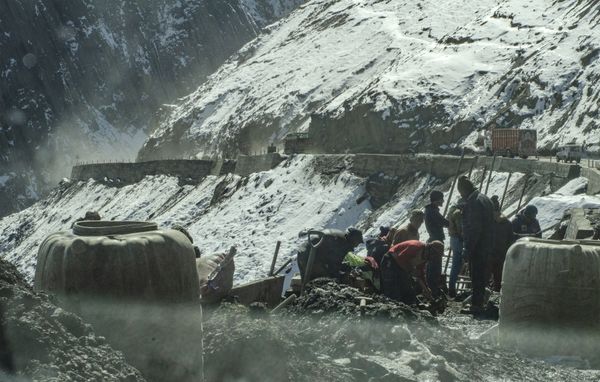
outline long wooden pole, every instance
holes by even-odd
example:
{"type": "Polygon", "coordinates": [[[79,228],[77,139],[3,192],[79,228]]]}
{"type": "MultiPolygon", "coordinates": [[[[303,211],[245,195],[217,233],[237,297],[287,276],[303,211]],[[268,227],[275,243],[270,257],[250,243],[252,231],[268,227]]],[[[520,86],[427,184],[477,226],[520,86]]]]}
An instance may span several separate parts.
{"type": "Polygon", "coordinates": [[[471,165],[468,175],[469,180],[470,179],[472,175],[473,170],[475,166],[478,162],[478,156],[476,156],[472,162],[471,165]]]}
{"type": "Polygon", "coordinates": [[[505,198],[509,184],[510,180],[512,176],[512,172],[510,172],[507,178],[507,179],[503,193],[500,205],[501,212],[504,204],[505,198]]]}
{"type": "Polygon", "coordinates": [[[273,276],[273,274],[277,259],[281,244],[281,241],[277,241],[276,246],[275,252],[273,257],[270,269],[268,276],[273,276]]]}
{"type": "Polygon", "coordinates": [[[463,151],[459,160],[457,167],[455,176],[451,186],[450,192],[448,197],[444,211],[444,217],[446,217],[452,198],[455,186],[457,182],[458,176],[459,178],[462,163],[465,154],[463,149],[463,151]]]}
{"type": "Polygon", "coordinates": [[[496,155],[494,155],[493,158],[490,171],[487,182],[484,194],[487,195],[489,188],[489,184],[490,186],[491,179],[494,169],[494,167],[496,159],[496,155]]]}
{"type": "Polygon", "coordinates": [[[282,266],[278,268],[278,270],[273,273],[273,276],[277,275],[283,271],[285,267],[286,267],[291,263],[293,259],[288,259],[282,266]]]}
{"type": "Polygon", "coordinates": [[[530,178],[531,177],[527,176],[524,184],[523,187],[516,212],[517,213],[518,213],[521,207],[522,201],[530,178]]]}
{"type": "Polygon", "coordinates": [[[487,171],[487,166],[484,166],[483,171],[482,178],[481,178],[479,190],[481,191],[483,187],[483,185],[487,171]]]}

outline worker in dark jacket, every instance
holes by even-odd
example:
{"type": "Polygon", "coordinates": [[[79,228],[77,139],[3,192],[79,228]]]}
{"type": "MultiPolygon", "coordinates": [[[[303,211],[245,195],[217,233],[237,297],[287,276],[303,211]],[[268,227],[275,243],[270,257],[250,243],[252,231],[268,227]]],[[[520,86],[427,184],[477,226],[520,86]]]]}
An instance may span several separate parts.
{"type": "Polygon", "coordinates": [[[490,258],[488,261],[488,274],[491,279],[493,290],[499,292],[501,288],[503,266],[508,249],[515,241],[511,222],[501,213],[500,206],[497,196],[492,196],[491,200],[494,207],[494,232],[493,247],[490,258]]]}
{"type": "MultiPolygon", "coordinates": [[[[430,193],[430,204],[425,207],[425,225],[429,235],[428,242],[437,241],[444,242],[445,237],[444,232],[444,228],[449,226],[448,220],[443,217],[439,210],[444,202],[444,196],[442,192],[435,190],[430,193]]],[[[436,298],[440,295],[440,281],[442,269],[442,256],[432,261],[428,262],[427,269],[427,280],[432,292],[433,297],[436,298]]]]}
{"type": "Polygon", "coordinates": [[[409,222],[407,225],[397,230],[394,235],[392,244],[395,245],[405,241],[412,240],[419,240],[419,229],[423,223],[424,219],[424,215],[423,211],[419,210],[413,210],[410,217],[409,222]]]}
{"type": "Polygon", "coordinates": [[[542,234],[539,222],[536,217],[538,212],[537,208],[533,205],[529,205],[524,208],[522,212],[515,217],[512,222],[513,232],[517,238],[526,237],[536,237],[541,238],[542,234]]]}
{"type": "Polygon", "coordinates": [[[459,274],[463,266],[462,250],[463,248],[463,235],[462,231],[463,227],[462,216],[462,211],[465,204],[464,200],[460,199],[456,204],[450,207],[448,216],[449,224],[448,231],[450,238],[450,244],[452,252],[452,265],[450,274],[448,291],[449,297],[456,298],[456,285],[459,274]]]}
{"type": "Polygon", "coordinates": [[[388,297],[411,305],[417,304],[417,297],[416,287],[413,277],[415,277],[421,288],[422,293],[426,298],[431,299],[431,292],[426,280],[425,269],[428,262],[435,260],[443,255],[443,243],[436,241],[425,243],[415,240],[408,240],[393,246],[390,250],[384,257],[381,264],[381,285],[382,293],[388,297]]]}
{"type": "Polygon", "coordinates": [[[470,180],[466,176],[461,176],[457,183],[457,188],[461,196],[465,201],[465,205],[463,211],[463,258],[469,262],[472,285],[472,294],[471,313],[475,314],[479,314],[483,312],[485,289],[487,278],[487,263],[492,247],[494,218],[493,220],[493,205],[489,198],[478,191],[470,180]]]}
{"type": "Polygon", "coordinates": [[[343,270],[343,265],[342,263],[348,252],[352,252],[356,246],[363,242],[362,231],[351,227],[345,232],[339,230],[329,229],[323,230],[322,237],[318,235],[310,235],[307,241],[300,247],[297,257],[301,275],[304,281],[306,268],[311,250],[311,246],[308,241],[309,239],[313,246],[320,242],[316,250],[313,266],[311,271],[310,280],[320,277],[327,277],[339,279],[343,270]]]}
{"type": "Polygon", "coordinates": [[[367,240],[365,244],[367,249],[367,256],[371,257],[375,260],[377,264],[380,264],[383,257],[386,254],[390,247],[386,241],[386,237],[390,231],[389,227],[383,226],[379,228],[380,231],[378,237],[367,240]]]}

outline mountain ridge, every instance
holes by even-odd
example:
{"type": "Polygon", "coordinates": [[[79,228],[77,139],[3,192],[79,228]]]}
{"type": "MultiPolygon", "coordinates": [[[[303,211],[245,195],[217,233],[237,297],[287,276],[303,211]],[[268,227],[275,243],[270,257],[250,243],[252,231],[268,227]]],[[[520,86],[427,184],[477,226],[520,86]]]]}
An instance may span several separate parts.
{"type": "Polygon", "coordinates": [[[288,17],[272,25],[260,36],[246,45],[194,92],[169,109],[138,155],[141,160],[177,154],[186,156],[225,155],[263,151],[269,143],[280,144],[288,132],[315,131],[320,153],[369,150],[388,152],[426,151],[445,152],[460,145],[469,147],[477,136],[476,130],[493,126],[504,127],[537,128],[540,149],[549,150],[573,140],[579,143],[600,141],[597,118],[600,89],[596,84],[600,73],[597,44],[600,3],[589,0],[570,2],[537,0],[524,4],[515,0],[488,0],[475,3],[464,1],[455,2],[350,0],[326,1],[313,0],[300,7],[288,17]],[[365,144],[373,135],[379,138],[365,144]]]}

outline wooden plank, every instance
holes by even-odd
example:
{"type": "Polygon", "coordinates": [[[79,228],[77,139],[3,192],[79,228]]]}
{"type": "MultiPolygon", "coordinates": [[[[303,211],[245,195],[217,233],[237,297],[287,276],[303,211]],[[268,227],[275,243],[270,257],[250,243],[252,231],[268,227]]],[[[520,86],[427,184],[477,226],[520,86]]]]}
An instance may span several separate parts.
{"type": "Polygon", "coordinates": [[[244,305],[249,305],[255,302],[265,302],[269,307],[273,307],[279,304],[281,300],[281,293],[283,286],[284,276],[274,276],[241,285],[232,289],[229,295],[236,298],[238,302],[244,305]]]}

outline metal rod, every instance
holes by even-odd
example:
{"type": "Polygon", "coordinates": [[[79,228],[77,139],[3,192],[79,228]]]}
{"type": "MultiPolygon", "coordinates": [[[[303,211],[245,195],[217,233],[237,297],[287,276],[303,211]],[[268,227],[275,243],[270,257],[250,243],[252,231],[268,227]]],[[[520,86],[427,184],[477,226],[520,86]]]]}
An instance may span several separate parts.
{"type": "Polygon", "coordinates": [[[275,252],[273,257],[269,273],[268,275],[271,276],[273,276],[274,268],[276,264],[277,259],[281,244],[281,241],[277,241],[276,246],[275,252]]]}
{"type": "Polygon", "coordinates": [[[494,170],[494,167],[496,159],[496,155],[494,155],[493,158],[492,163],[485,190],[484,194],[487,195],[489,188],[489,187],[491,180],[492,175],[494,170]]]}
{"type": "Polygon", "coordinates": [[[292,261],[292,259],[288,259],[279,269],[272,274],[272,276],[276,276],[277,275],[287,267],[292,261]]]}
{"type": "Polygon", "coordinates": [[[509,184],[510,180],[512,176],[512,172],[510,172],[507,178],[507,179],[503,193],[500,205],[500,208],[501,212],[504,205],[505,198],[509,184]]]}
{"type": "Polygon", "coordinates": [[[520,198],[518,203],[517,212],[518,213],[521,207],[522,201],[530,178],[528,175],[527,177],[523,186],[523,187],[520,198]]]}
{"type": "Polygon", "coordinates": [[[452,250],[453,249],[449,248],[448,253],[448,257],[447,257],[444,269],[444,274],[447,274],[448,266],[449,268],[449,262],[452,254],[452,250]]]}
{"type": "Polygon", "coordinates": [[[483,185],[487,171],[487,166],[484,166],[483,171],[482,177],[480,183],[479,190],[481,191],[483,187],[483,185]]]}
{"type": "Polygon", "coordinates": [[[470,179],[472,175],[473,170],[475,166],[478,162],[478,156],[476,156],[472,162],[471,165],[468,175],[469,180],[470,179]]]}
{"type": "Polygon", "coordinates": [[[451,202],[455,186],[457,182],[457,180],[460,174],[461,165],[465,155],[464,150],[463,151],[459,160],[455,176],[451,186],[450,192],[448,197],[444,211],[444,216],[446,216],[451,202]]]}

